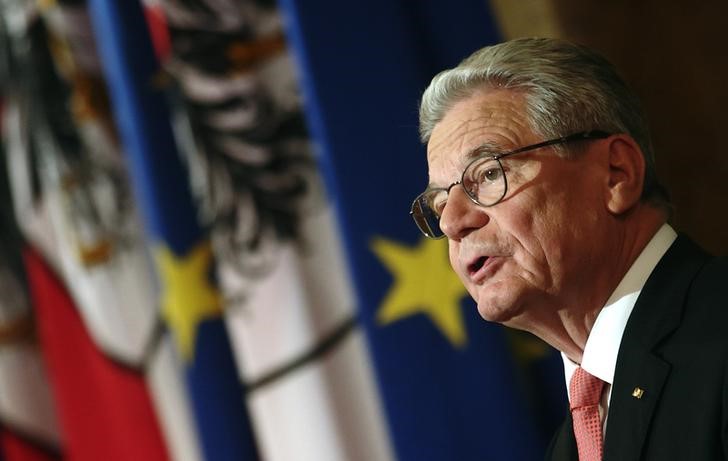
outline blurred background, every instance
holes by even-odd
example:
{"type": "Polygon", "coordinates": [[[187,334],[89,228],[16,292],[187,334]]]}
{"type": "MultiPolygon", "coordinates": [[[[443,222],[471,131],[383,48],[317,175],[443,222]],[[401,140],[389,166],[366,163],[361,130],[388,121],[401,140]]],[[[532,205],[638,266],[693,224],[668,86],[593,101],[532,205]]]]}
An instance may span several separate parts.
{"type": "Polygon", "coordinates": [[[408,216],[410,201],[427,185],[425,151],[417,139],[418,98],[432,77],[483,46],[519,36],[562,37],[594,47],[614,62],[642,100],[653,130],[658,173],[674,197],[673,225],[714,253],[727,253],[728,160],[719,137],[727,123],[728,63],[723,34],[728,26],[728,4],[714,0],[696,3],[560,0],[372,0],[365,2],[299,0],[0,0],[0,201],[0,460],[419,460],[538,460],[567,407],[560,355],[536,338],[484,322],[448,265],[444,242],[423,240],[408,216]]]}

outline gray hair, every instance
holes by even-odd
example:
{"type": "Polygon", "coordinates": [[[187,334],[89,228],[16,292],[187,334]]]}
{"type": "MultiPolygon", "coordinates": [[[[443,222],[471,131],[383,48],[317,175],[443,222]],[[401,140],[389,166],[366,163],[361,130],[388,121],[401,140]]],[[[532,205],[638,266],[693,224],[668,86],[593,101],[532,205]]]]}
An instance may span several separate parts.
{"type": "Polygon", "coordinates": [[[486,89],[505,89],[521,92],[525,98],[527,119],[533,132],[545,139],[556,138],[577,132],[593,130],[629,134],[641,148],[646,165],[642,199],[670,213],[670,201],[666,190],[657,180],[652,144],[646,120],[639,100],[618,74],[614,66],[603,57],[590,49],[563,40],[542,38],[523,38],[480,49],[452,69],[446,70],[436,75],[423,95],[420,107],[420,135],[423,143],[427,144],[435,126],[454,104],[473,95],[476,91],[486,89]]]}

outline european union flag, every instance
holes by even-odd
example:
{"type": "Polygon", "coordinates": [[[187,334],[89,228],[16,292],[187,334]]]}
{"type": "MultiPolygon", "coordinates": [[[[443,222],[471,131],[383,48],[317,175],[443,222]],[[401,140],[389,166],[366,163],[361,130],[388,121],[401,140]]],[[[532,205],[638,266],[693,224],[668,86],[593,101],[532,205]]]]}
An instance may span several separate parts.
{"type": "Polygon", "coordinates": [[[117,122],[128,157],[133,183],[140,201],[155,252],[162,285],[162,315],[175,337],[178,351],[186,366],[186,377],[205,458],[212,460],[233,460],[258,459],[244,401],[244,392],[238,376],[223,318],[220,301],[215,285],[211,280],[214,263],[208,239],[198,223],[189,184],[188,174],[178,154],[171,127],[171,118],[161,87],[155,80],[159,70],[140,3],[135,0],[90,0],[89,5],[117,122]]]}
{"type": "Polygon", "coordinates": [[[408,214],[410,202],[426,185],[426,159],[417,134],[417,101],[435,72],[450,67],[480,47],[496,42],[500,38],[486,2],[479,0],[452,3],[441,0],[345,2],[282,0],[281,5],[289,17],[289,34],[300,61],[310,126],[321,148],[331,190],[335,191],[358,295],[359,308],[367,334],[387,412],[390,432],[399,460],[541,460],[549,430],[540,431],[513,357],[544,360],[553,356],[546,347],[534,342],[532,349],[500,327],[482,321],[459,281],[448,267],[446,243],[421,239],[408,214]]]}

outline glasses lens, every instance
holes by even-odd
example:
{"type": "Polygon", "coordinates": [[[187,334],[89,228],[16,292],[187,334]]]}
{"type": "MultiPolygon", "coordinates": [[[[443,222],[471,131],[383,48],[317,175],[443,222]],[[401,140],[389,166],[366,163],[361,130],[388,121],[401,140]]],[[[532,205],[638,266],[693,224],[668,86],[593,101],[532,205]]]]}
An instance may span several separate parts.
{"type": "Polygon", "coordinates": [[[431,190],[423,193],[414,200],[411,210],[411,214],[420,231],[427,237],[436,239],[445,236],[439,226],[440,214],[448,193],[444,190],[431,190]]]}
{"type": "Polygon", "coordinates": [[[497,203],[504,197],[506,190],[506,181],[504,172],[501,163],[497,160],[490,158],[480,158],[472,162],[467,168],[463,175],[463,186],[467,194],[475,201],[484,206],[491,206],[497,203]]]}

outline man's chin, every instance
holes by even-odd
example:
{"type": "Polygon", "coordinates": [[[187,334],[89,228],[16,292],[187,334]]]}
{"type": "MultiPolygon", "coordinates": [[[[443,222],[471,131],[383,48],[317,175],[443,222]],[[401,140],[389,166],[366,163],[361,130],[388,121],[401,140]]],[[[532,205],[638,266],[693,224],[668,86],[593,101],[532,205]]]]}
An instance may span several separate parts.
{"type": "Polygon", "coordinates": [[[488,321],[503,324],[508,324],[521,314],[522,303],[518,301],[522,299],[522,291],[520,286],[511,284],[507,284],[502,282],[491,284],[487,287],[481,286],[476,299],[478,312],[482,318],[488,321]]]}
{"type": "Polygon", "coordinates": [[[478,302],[477,306],[480,316],[487,321],[503,324],[510,322],[517,314],[515,307],[511,304],[503,304],[490,301],[482,302],[478,302]]]}

